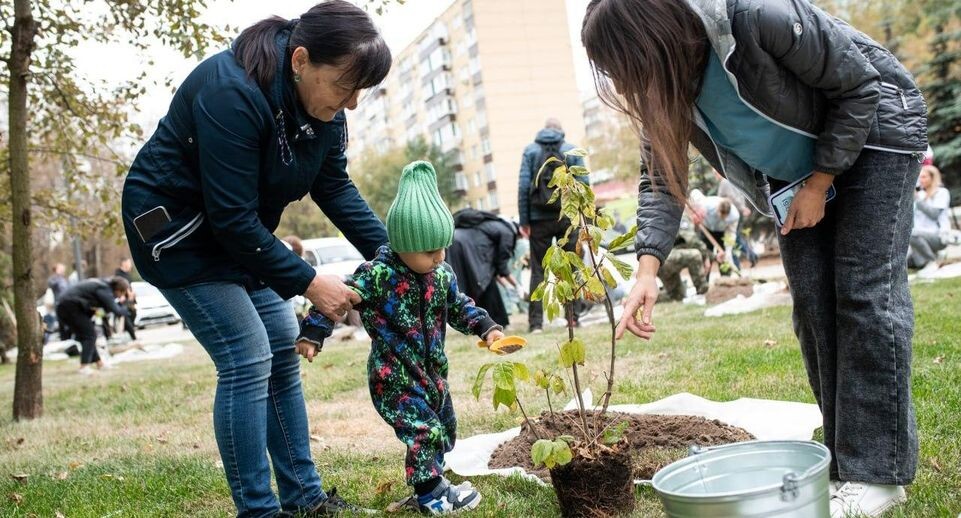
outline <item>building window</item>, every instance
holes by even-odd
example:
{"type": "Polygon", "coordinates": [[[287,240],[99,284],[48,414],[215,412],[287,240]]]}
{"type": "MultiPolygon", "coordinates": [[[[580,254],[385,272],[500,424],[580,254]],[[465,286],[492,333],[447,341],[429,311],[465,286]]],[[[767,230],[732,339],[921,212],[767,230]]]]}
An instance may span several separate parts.
{"type": "Polygon", "coordinates": [[[474,177],[474,185],[475,187],[479,187],[481,185],[482,181],[481,176],[481,171],[476,171],[474,177]]]}
{"type": "Polygon", "coordinates": [[[484,200],[485,199],[481,198],[477,200],[476,203],[478,210],[485,210],[485,205],[484,200]]]}
{"type": "Polygon", "coordinates": [[[492,210],[499,208],[499,204],[496,192],[492,191],[488,193],[488,207],[492,210]]]}
{"type": "Polygon", "coordinates": [[[488,182],[492,182],[496,181],[496,175],[493,162],[485,164],[485,171],[486,177],[488,182]]]}
{"type": "Polygon", "coordinates": [[[455,174],[455,186],[457,190],[461,190],[466,191],[469,187],[467,179],[465,175],[461,172],[455,174]]]}
{"type": "Polygon", "coordinates": [[[484,154],[486,155],[491,153],[491,146],[490,141],[488,137],[484,137],[482,140],[482,149],[484,154]]]}

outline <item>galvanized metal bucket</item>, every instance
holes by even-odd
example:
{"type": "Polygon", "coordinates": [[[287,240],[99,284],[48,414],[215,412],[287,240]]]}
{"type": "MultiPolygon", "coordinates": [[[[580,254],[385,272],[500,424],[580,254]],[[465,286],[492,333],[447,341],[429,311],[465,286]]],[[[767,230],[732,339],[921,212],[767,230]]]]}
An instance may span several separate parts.
{"type": "Polygon", "coordinates": [[[810,441],[750,441],[736,444],[705,448],[692,447],[692,455],[662,468],[653,477],[652,484],[670,518],[765,517],[794,518],[829,518],[829,471],[830,453],[824,445],[810,441]]]}

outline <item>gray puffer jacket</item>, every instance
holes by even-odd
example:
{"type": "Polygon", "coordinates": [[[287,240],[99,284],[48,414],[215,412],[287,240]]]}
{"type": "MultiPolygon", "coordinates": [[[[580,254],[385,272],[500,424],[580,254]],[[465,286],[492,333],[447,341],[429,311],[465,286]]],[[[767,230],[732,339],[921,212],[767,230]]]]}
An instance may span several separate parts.
{"type": "MultiPolygon", "coordinates": [[[[723,62],[729,79],[747,106],[777,125],[817,139],[814,162],[818,171],[838,175],[851,168],[864,148],[915,155],[927,149],[927,107],[913,77],[890,52],[861,32],[821,10],[806,0],[685,0],[703,21],[710,44],[723,62]]],[[[638,255],[653,255],[663,262],[673,245],[683,209],[670,198],[664,183],[651,180],[658,175],[642,163],[639,189],[638,228],[636,247],[638,255]]],[[[715,146],[697,109],[693,109],[696,127],[691,142],[707,161],[730,180],[760,212],[770,215],[768,183],[764,175],[748,166],[734,154],[715,146]]],[[[651,157],[648,145],[641,156],[651,157]]]]}

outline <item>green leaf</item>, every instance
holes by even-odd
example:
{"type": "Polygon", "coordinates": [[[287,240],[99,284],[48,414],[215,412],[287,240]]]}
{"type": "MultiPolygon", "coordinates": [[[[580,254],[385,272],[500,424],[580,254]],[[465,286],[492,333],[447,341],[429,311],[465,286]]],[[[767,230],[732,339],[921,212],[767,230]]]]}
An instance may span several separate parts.
{"type": "Polygon", "coordinates": [[[575,338],[574,340],[568,341],[561,345],[560,350],[560,362],[562,367],[569,368],[574,364],[583,365],[586,357],[586,348],[583,342],[579,339],[575,338]]]}
{"type": "Polygon", "coordinates": [[[544,439],[540,439],[533,444],[531,450],[531,457],[533,465],[536,469],[539,465],[546,464],[546,462],[551,455],[553,450],[553,444],[551,441],[544,439]]]}
{"type": "Polygon", "coordinates": [[[621,440],[629,423],[626,421],[622,421],[616,425],[605,430],[603,434],[602,441],[607,445],[611,445],[615,444],[621,440]]]}
{"type": "Polygon", "coordinates": [[[492,373],[493,380],[497,388],[500,388],[506,390],[515,390],[514,372],[513,367],[513,362],[506,361],[496,364],[492,373]]]}
{"type": "Polygon", "coordinates": [[[567,156],[586,157],[588,154],[586,150],[582,148],[575,148],[563,153],[567,156]]]}
{"type": "Polygon", "coordinates": [[[579,176],[586,176],[590,174],[590,171],[586,167],[582,166],[572,166],[568,168],[572,175],[579,176]]]}
{"type": "Polygon", "coordinates": [[[506,390],[500,387],[495,387],[493,397],[494,408],[497,409],[499,405],[503,405],[509,408],[513,406],[516,401],[516,393],[512,390],[506,390]]]}
{"type": "Polygon", "coordinates": [[[608,251],[613,252],[624,248],[634,241],[637,231],[637,227],[635,224],[630,230],[614,239],[608,246],[608,251]]]}
{"type": "Polygon", "coordinates": [[[539,301],[543,299],[545,288],[548,285],[546,280],[540,283],[530,297],[531,301],[539,301]]]}
{"type": "Polygon", "coordinates": [[[600,266],[600,273],[608,287],[614,288],[617,286],[617,282],[610,271],[606,266],[600,266]]]}
{"type": "Polygon", "coordinates": [[[515,389],[516,387],[516,381],[526,381],[530,380],[531,376],[528,368],[525,364],[518,362],[513,362],[513,376],[515,383],[515,389]]]}
{"type": "Polygon", "coordinates": [[[478,371],[478,373],[473,385],[472,390],[472,394],[474,395],[475,399],[479,400],[480,393],[484,383],[486,376],[487,372],[496,364],[493,363],[489,363],[482,365],[478,371]]]}
{"type": "Polygon", "coordinates": [[[564,381],[560,376],[555,375],[551,377],[551,390],[556,394],[561,394],[566,392],[566,385],[564,381]]]}
{"type": "Polygon", "coordinates": [[[604,259],[611,262],[622,278],[629,279],[633,274],[633,269],[630,265],[623,261],[619,259],[613,254],[605,254],[604,259]]]}
{"type": "Polygon", "coordinates": [[[572,459],[572,452],[568,443],[562,440],[554,440],[551,457],[557,465],[567,465],[572,459]]]}
{"type": "Polygon", "coordinates": [[[604,287],[600,280],[593,276],[588,278],[586,287],[592,294],[600,297],[606,295],[606,292],[604,287]]]}
{"type": "Polygon", "coordinates": [[[561,435],[557,437],[557,440],[560,440],[565,442],[569,445],[575,442],[575,437],[571,435],[568,435],[564,434],[566,435],[561,435]]]}
{"type": "Polygon", "coordinates": [[[545,390],[549,389],[550,385],[550,377],[542,369],[538,369],[533,376],[533,382],[537,387],[545,390]]]}

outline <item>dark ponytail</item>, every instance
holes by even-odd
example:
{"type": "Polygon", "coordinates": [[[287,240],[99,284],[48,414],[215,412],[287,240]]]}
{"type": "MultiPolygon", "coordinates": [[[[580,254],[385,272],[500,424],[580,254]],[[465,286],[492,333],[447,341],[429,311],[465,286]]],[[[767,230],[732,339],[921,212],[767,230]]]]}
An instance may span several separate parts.
{"type": "Polygon", "coordinates": [[[330,0],[316,5],[301,16],[299,20],[288,21],[277,16],[265,19],[244,30],[234,43],[234,52],[238,61],[248,73],[263,89],[268,90],[274,79],[279,59],[287,59],[287,56],[278,56],[275,38],[282,29],[293,29],[287,48],[306,47],[312,65],[346,65],[346,71],[342,79],[344,87],[356,90],[369,88],[382,82],[390,70],[392,60],[390,51],[374,24],[365,11],[344,0],[330,0]]]}

